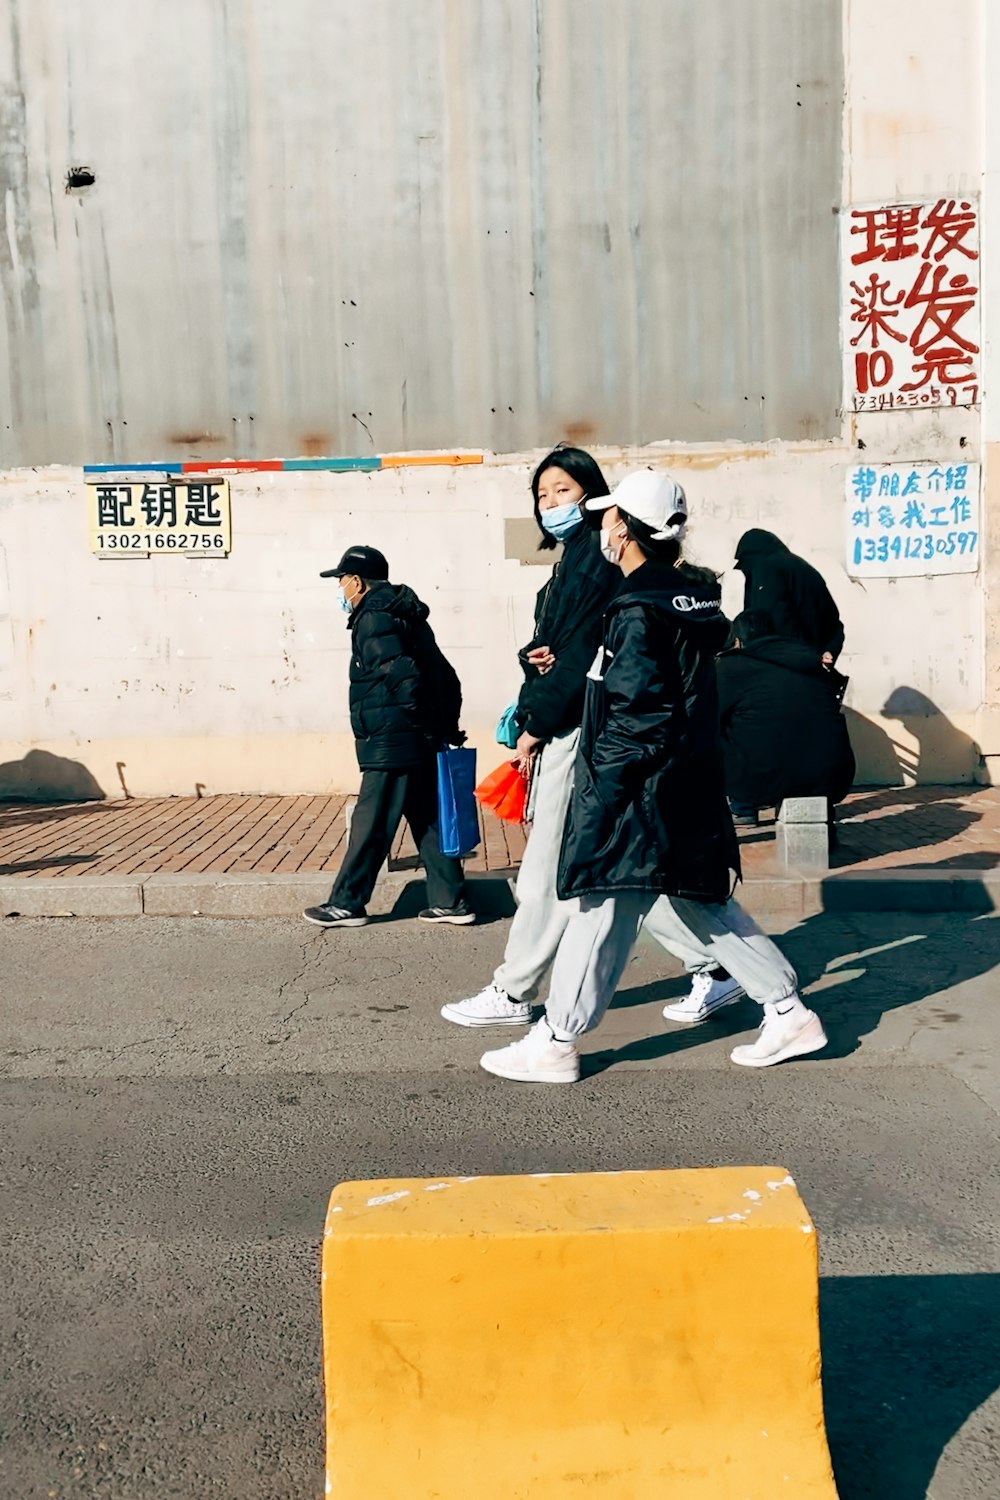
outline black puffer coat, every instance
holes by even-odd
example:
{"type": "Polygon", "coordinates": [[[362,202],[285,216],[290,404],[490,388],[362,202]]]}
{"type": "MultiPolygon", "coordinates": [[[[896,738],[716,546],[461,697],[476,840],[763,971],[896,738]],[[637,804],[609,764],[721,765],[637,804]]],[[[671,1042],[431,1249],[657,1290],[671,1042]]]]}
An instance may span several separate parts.
{"type": "Polygon", "coordinates": [[[819,656],[828,651],[835,661],[844,647],[844,631],[837,607],[823,578],[813,566],[790,551],[778,537],[766,530],[752,529],[741,537],[736,550],[736,566],[745,576],[744,609],[764,611],[770,615],[778,635],[807,642],[819,656]]]}
{"type": "Polygon", "coordinates": [[[855,775],[855,762],[844,717],[840,709],[835,683],[811,647],[799,641],[767,636],[721,655],[717,668],[728,794],[734,801],[759,808],[775,806],[788,796],[825,796],[834,804],[845,798],[855,775]]]}
{"type": "Polygon", "coordinates": [[[350,715],[360,769],[409,769],[427,760],[441,744],[460,742],[461,687],[456,672],[439,649],[428,622],[429,609],[408,586],[375,583],[348,620],[353,646],[350,668],[350,715]]]}
{"type": "Polygon", "coordinates": [[[562,558],[536,600],[534,638],[519,654],[526,677],[518,701],[518,718],[522,729],[544,741],[578,728],[581,721],[587,672],[600,641],[604,611],[620,585],[621,573],[601,555],[599,533],[582,523],[567,539],[562,558]],[[557,659],[550,671],[543,675],[525,659],[528,651],[545,644],[557,659]]]}
{"type": "Polygon", "coordinates": [[[707,902],[725,902],[740,871],[738,844],[725,795],[714,658],[729,634],[717,583],[690,570],[646,564],[628,577],[606,615],[604,643],[588,684],[573,795],[557,875],[560,898],[609,894],[623,890],[656,892],[707,902]]]}

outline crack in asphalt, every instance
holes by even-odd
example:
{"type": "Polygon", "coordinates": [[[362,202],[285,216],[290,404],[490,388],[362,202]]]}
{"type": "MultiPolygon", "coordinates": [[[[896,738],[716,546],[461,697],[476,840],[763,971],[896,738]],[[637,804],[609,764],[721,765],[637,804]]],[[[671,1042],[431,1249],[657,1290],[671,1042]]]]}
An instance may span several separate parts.
{"type": "MultiPolygon", "coordinates": [[[[307,938],[301,944],[301,966],[298,972],[281,983],[278,988],[277,997],[279,1002],[283,1001],[288,994],[295,993],[307,975],[323,958],[327,950],[319,938],[307,938]]],[[[312,992],[306,989],[303,993],[303,998],[281,1017],[279,1024],[283,1026],[288,1024],[307,1007],[312,997],[312,992]]],[[[290,1034],[280,1039],[286,1042],[289,1038],[290,1034]]],[[[335,985],[338,979],[334,976],[331,983],[335,985]]]]}
{"type": "Polygon", "coordinates": [[[183,1022],[176,1022],[171,1033],[150,1037],[141,1038],[131,1042],[123,1044],[116,1049],[106,1064],[97,1071],[100,1076],[104,1076],[119,1060],[125,1053],[139,1047],[157,1045],[161,1043],[172,1043],[186,1027],[183,1022]]]}

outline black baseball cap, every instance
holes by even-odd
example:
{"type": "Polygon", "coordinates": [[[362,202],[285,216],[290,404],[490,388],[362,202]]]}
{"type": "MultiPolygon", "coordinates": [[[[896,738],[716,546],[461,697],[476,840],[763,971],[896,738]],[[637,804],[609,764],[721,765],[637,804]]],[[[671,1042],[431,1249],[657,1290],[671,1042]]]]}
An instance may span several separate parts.
{"type": "Polygon", "coordinates": [[[389,581],[389,569],[387,560],[381,552],[372,547],[362,545],[349,547],[336,567],[321,572],[320,578],[339,578],[346,575],[353,575],[368,581],[389,581]]]}

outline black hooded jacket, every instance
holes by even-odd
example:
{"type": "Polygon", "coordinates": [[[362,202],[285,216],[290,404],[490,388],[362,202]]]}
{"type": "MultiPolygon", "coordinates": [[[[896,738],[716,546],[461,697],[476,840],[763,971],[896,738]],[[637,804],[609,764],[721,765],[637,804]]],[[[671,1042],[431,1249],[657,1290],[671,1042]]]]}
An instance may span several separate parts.
{"type": "Polygon", "coordinates": [[[834,681],[809,645],[769,635],[722,654],[717,665],[721,721],[725,756],[727,793],[735,802],[757,807],[774,807],[788,796],[825,796],[834,804],[844,799],[854,779],[855,761],[834,681]]]}
{"type": "Polygon", "coordinates": [[[460,740],[461,685],[453,667],[442,654],[428,622],[429,609],[409,587],[377,582],[354,609],[348,622],[353,646],[350,668],[350,715],[360,769],[400,770],[414,767],[429,759],[441,744],[460,740]]]}
{"type": "Polygon", "coordinates": [[[561,559],[536,599],[534,638],[520,653],[525,679],[518,700],[518,717],[522,729],[544,741],[579,728],[582,716],[586,675],[600,640],[604,611],[619,586],[621,573],[602,557],[599,533],[583,523],[567,538],[561,559]],[[543,675],[526,660],[528,650],[545,644],[556,658],[553,668],[543,675]]]}
{"type": "Polygon", "coordinates": [[[560,898],[607,894],[622,890],[656,892],[708,902],[726,901],[740,868],[738,846],[725,794],[714,658],[729,636],[718,584],[688,570],[646,564],[627,577],[606,615],[603,643],[589,676],[573,795],[561,852],[558,880],[560,898]]]}
{"type": "Polygon", "coordinates": [[[736,567],[745,574],[744,610],[764,611],[771,615],[777,635],[805,641],[821,656],[828,651],[836,661],[844,646],[844,631],[837,607],[822,576],[812,565],[791,552],[778,537],[766,530],[751,529],[742,536],[736,548],[736,567]]]}

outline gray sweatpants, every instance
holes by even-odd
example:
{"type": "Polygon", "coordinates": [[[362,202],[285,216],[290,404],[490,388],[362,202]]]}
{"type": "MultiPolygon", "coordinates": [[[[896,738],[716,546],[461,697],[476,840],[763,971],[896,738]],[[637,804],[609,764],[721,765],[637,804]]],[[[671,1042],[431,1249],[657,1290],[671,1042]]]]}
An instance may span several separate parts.
{"type": "Polygon", "coordinates": [[[556,1035],[573,1037],[594,1029],[602,1019],[626,967],[640,929],[645,925],[665,947],[683,959],[686,954],[709,960],[709,967],[724,966],[751,998],[763,1005],[784,999],[797,992],[797,976],[783,954],[734,900],[722,905],[709,905],[641,892],[624,892],[604,897],[580,899],[569,904],[573,909],[556,956],[545,1013],[556,1035]]]}
{"type": "Polygon", "coordinates": [[[560,901],[556,890],[557,868],[573,785],[574,762],[581,732],[577,730],[549,741],[537,755],[532,788],[532,825],[518,875],[516,888],[517,908],[511,926],[503,961],[494,976],[494,983],[516,1001],[533,1002],[552,963],[571,914],[572,904],[560,901]]]}
{"type": "MultiPolygon", "coordinates": [[[[580,734],[578,729],[547,743],[538,755],[532,791],[533,822],[517,880],[517,907],[502,962],[493,981],[515,1001],[533,1002],[580,904],[574,901],[559,901],[556,888],[558,860],[573,787],[574,765],[580,734]]],[[[631,934],[633,944],[640,924],[692,974],[725,966],[754,999],[782,998],[796,989],[796,975],[779,951],[735,901],[723,907],[705,907],[695,903],[650,897],[641,918],[637,913],[631,934]]]]}

